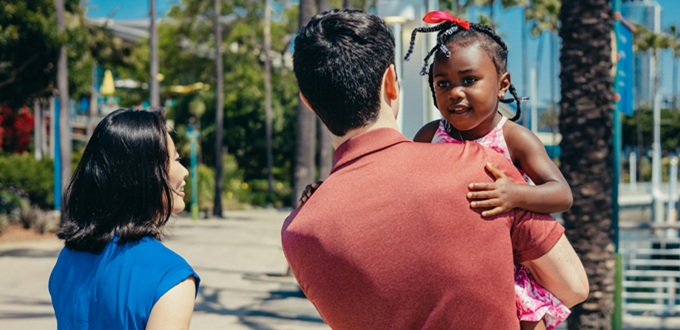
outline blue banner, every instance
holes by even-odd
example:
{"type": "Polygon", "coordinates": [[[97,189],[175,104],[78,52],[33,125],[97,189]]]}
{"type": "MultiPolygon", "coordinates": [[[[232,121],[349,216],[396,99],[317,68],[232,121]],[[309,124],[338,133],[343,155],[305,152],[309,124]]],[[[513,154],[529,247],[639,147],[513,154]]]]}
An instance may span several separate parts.
{"type": "Polygon", "coordinates": [[[619,95],[618,107],[620,112],[629,116],[633,116],[633,34],[631,30],[619,21],[618,20],[614,22],[617,24],[617,53],[616,90],[615,92],[619,95]]]}

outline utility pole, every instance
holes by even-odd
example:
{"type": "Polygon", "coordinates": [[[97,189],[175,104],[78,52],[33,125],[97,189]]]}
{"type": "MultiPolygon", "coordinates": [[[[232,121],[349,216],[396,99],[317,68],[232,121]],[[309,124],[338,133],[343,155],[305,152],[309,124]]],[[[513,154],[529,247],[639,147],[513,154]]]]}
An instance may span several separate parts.
{"type": "Polygon", "coordinates": [[[223,76],[222,41],[222,31],[220,23],[221,11],[221,0],[214,0],[214,23],[215,45],[216,79],[216,115],[215,154],[215,187],[213,215],[219,218],[223,218],[222,203],[221,197],[223,188],[223,156],[222,143],[223,121],[224,106],[223,105],[223,76]]]}
{"type": "MultiPolygon", "coordinates": [[[[55,158],[60,157],[54,161],[60,163],[58,170],[54,173],[60,177],[55,177],[55,209],[60,209],[63,191],[70,181],[71,173],[71,134],[69,122],[70,113],[69,104],[68,75],[67,54],[65,46],[61,45],[57,68],[58,72],[57,77],[57,86],[59,94],[59,117],[58,125],[54,117],[52,124],[59,127],[58,141],[54,141],[60,145],[58,156],[55,152],[55,158]],[[56,192],[57,188],[59,188],[58,194],[56,192]]],[[[64,15],[64,4],[63,0],[55,0],[57,24],[60,33],[65,32],[64,15]]]]}

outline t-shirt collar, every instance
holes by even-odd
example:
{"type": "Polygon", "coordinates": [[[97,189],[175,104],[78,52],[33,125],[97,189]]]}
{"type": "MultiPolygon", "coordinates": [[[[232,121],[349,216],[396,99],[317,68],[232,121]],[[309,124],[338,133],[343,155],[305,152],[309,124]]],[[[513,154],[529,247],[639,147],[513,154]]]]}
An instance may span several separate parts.
{"type": "Polygon", "coordinates": [[[344,142],[338,147],[334,153],[334,166],[331,173],[346,165],[347,163],[371,153],[378,151],[403,142],[412,142],[398,131],[391,128],[379,128],[355,136],[344,142]]]}

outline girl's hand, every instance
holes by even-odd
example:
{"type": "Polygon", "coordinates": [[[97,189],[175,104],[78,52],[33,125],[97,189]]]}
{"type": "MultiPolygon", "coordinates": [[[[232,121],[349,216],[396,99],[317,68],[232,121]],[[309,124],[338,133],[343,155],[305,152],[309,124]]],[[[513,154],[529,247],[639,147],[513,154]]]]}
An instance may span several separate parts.
{"type": "Polygon", "coordinates": [[[298,202],[298,206],[300,206],[305,203],[320,186],[323,182],[324,181],[320,180],[315,183],[307,185],[300,198],[298,202]]]}
{"type": "Polygon", "coordinates": [[[491,208],[482,212],[482,216],[489,217],[508,212],[516,207],[513,192],[517,185],[510,180],[503,172],[487,163],[485,167],[488,171],[492,173],[497,180],[493,183],[473,183],[468,186],[470,191],[466,197],[471,200],[470,205],[473,208],[491,208]]]}

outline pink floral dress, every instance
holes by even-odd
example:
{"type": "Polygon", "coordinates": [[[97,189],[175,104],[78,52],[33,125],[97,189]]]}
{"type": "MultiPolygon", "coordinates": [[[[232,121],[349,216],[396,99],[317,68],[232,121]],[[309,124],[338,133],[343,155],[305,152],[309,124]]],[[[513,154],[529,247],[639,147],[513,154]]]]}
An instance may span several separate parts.
{"type": "MultiPolygon", "coordinates": [[[[535,322],[543,319],[546,325],[547,330],[555,329],[559,324],[569,316],[570,310],[552,294],[537,283],[533,278],[528,269],[519,265],[515,265],[515,292],[517,312],[520,321],[530,321],[535,322]]],[[[492,149],[499,153],[507,159],[512,162],[508,148],[503,133],[503,127],[507,120],[504,116],[493,130],[483,137],[473,141],[492,149]]],[[[446,120],[442,119],[437,130],[433,136],[432,143],[464,143],[452,137],[447,133],[446,128],[448,124],[446,120]]],[[[524,178],[527,182],[531,182],[529,178],[524,172],[520,170],[524,178]]]]}

